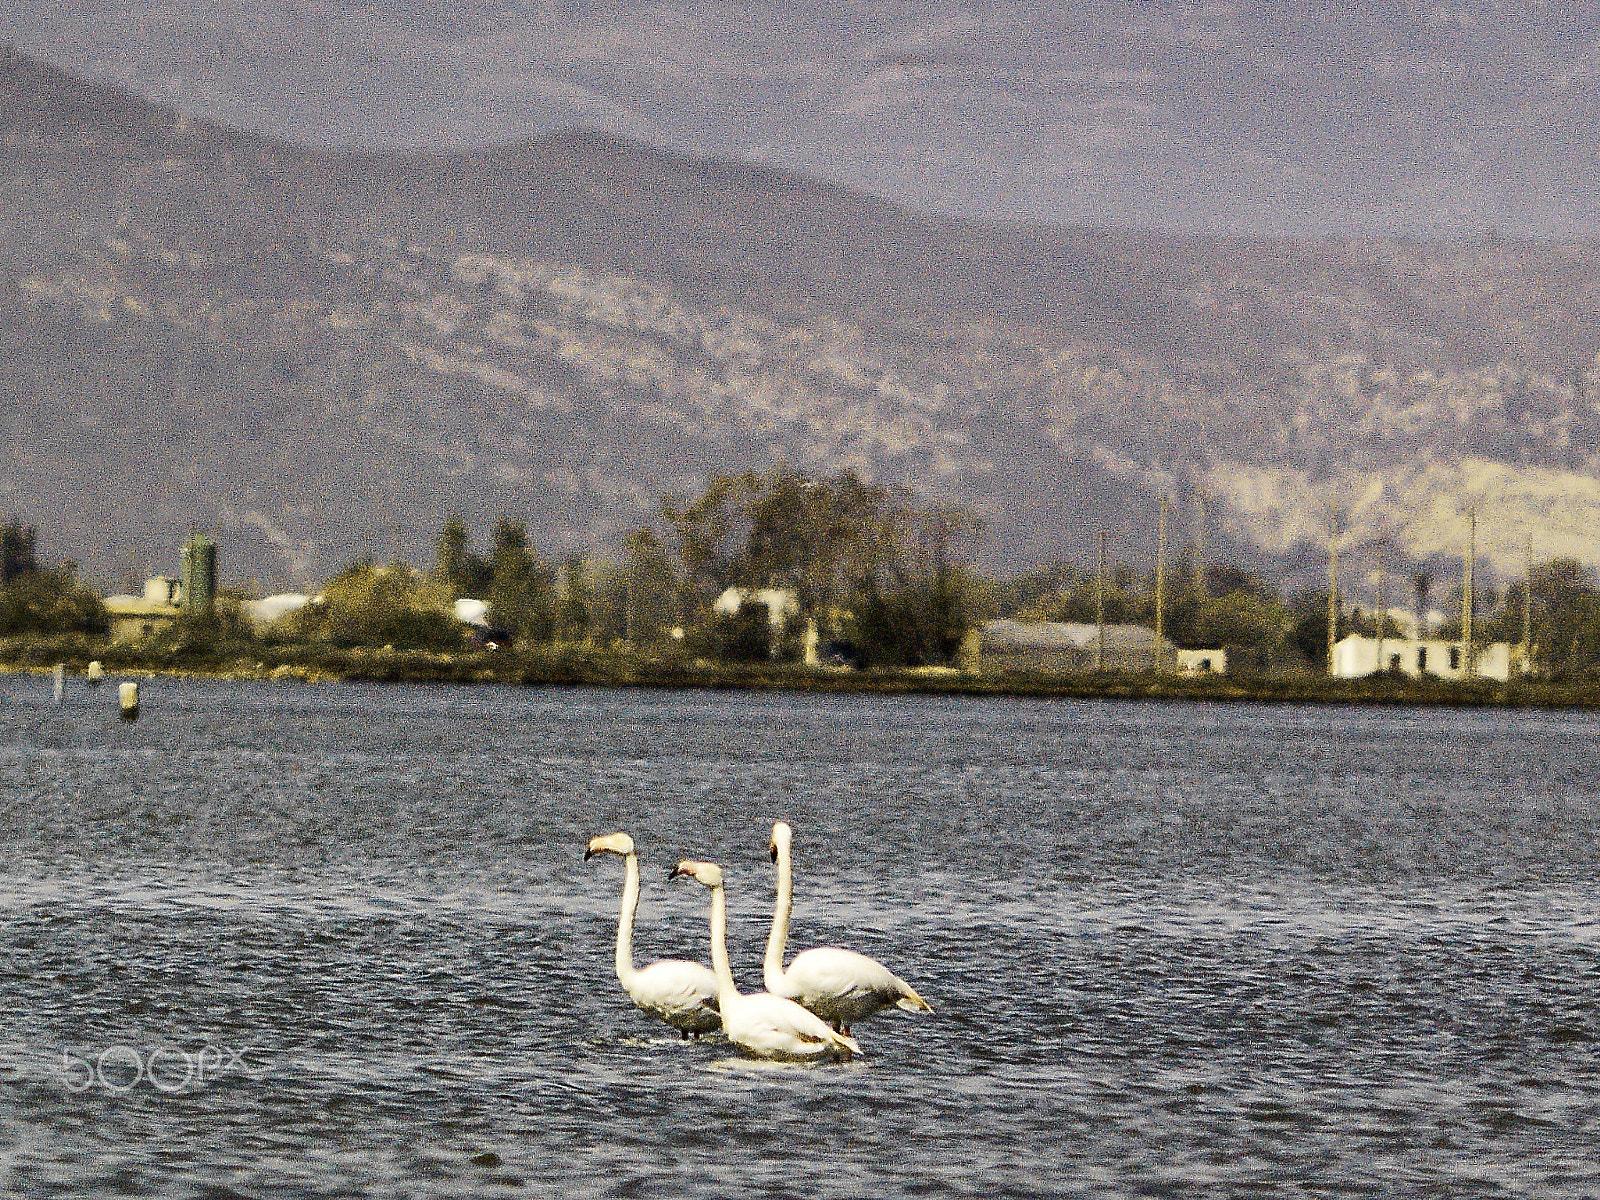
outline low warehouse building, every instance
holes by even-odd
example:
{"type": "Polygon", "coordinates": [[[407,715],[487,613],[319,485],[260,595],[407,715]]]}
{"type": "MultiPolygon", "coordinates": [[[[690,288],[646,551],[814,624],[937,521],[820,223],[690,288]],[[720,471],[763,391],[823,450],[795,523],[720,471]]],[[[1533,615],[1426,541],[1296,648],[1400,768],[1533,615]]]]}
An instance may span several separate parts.
{"type": "Polygon", "coordinates": [[[180,614],[181,588],[177,581],[165,576],[156,576],[146,580],[142,595],[120,594],[106,597],[103,602],[109,621],[109,634],[111,642],[124,644],[141,641],[171,628],[180,614]]]}
{"type": "MultiPolygon", "coordinates": [[[[985,672],[1062,672],[1094,669],[1099,627],[1090,623],[1026,622],[1004,619],[987,621],[982,628],[979,667],[985,672]]],[[[1106,625],[1104,669],[1145,670],[1156,664],[1158,656],[1162,663],[1171,663],[1176,649],[1171,642],[1148,627],[1130,624],[1106,625]]]]}
{"type": "Polygon", "coordinates": [[[1477,646],[1470,676],[1463,642],[1435,639],[1384,638],[1381,643],[1374,637],[1351,635],[1336,643],[1333,650],[1332,675],[1336,678],[1361,678],[1385,671],[1396,671],[1416,679],[1425,675],[1446,680],[1459,680],[1471,677],[1505,681],[1510,677],[1513,653],[1509,643],[1499,642],[1477,646]]]}

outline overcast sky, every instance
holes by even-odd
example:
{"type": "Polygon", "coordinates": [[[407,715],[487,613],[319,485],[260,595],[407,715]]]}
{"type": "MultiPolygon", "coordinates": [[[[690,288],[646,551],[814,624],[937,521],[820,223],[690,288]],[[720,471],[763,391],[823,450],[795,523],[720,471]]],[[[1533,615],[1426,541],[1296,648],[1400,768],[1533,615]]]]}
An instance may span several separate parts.
{"type": "Polygon", "coordinates": [[[1600,237],[1600,4],[1593,0],[1419,0],[1185,4],[1107,0],[930,4],[880,0],[770,0],[766,3],[550,3],[516,0],[0,0],[6,25],[21,48],[223,122],[322,145],[454,146],[521,139],[557,125],[587,124],[671,148],[769,162],[927,208],[972,215],[1233,232],[1468,234],[1483,231],[1600,237]]]}

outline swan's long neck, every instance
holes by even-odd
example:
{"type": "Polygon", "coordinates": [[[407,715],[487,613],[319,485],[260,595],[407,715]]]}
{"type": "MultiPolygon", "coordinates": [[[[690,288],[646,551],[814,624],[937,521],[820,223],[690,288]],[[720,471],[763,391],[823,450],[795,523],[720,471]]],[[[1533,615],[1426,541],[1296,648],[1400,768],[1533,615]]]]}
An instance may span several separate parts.
{"type": "Polygon", "coordinates": [[[777,861],[777,889],[773,921],[767,945],[763,966],[763,984],[770,993],[781,994],[784,974],[784,959],[792,908],[792,873],[789,849],[779,846],[777,861]]]}
{"type": "Polygon", "coordinates": [[[711,950],[713,968],[718,982],[719,1004],[724,1004],[739,997],[737,986],[733,978],[726,940],[727,910],[724,888],[720,883],[712,888],[712,902],[710,924],[711,950]]]}
{"type": "Polygon", "coordinates": [[[616,972],[620,981],[626,986],[635,975],[632,940],[634,922],[640,899],[640,870],[636,854],[630,853],[625,856],[625,882],[619,919],[615,959],[616,972]]]}

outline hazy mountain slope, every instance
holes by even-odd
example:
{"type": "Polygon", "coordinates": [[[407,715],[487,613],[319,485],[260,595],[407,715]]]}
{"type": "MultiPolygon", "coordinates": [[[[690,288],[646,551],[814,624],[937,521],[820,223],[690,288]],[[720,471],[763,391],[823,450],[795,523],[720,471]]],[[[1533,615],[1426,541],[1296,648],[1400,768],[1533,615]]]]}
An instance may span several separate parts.
{"type": "Polygon", "coordinates": [[[986,0],[981,4],[776,0],[638,0],[622,5],[483,0],[288,3],[284,0],[6,0],[10,34],[64,67],[123,81],[210,118],[311,145],[457,147],[509,142],[536,130],[583,124],[683,152],[764,161],[945,212],[1204,231],[1477,235],[1492,227],[1556,236],[1600,236],[1600,179],[1594,169],[1600,118],[1596,6],[1579,0],[1407,0],[1379,5],[1288,0],[1197,4],[1189,0],[986,0]]]}
{"type": "Polygon", "coordinates": [[[0,504],[71,540],[71,552],[102,575],[173,564],[171,547],[191,523],[219,528],[233,572],[275,582],[322,572],[360,551],[422,553],[444,513],[460,509],[481,525],[499,509],[525,514],[550,551],[600,546],[645,517],[662,491],[690,489],[709,471],[788,461],[818,472],[849,467],[976,508],[990,519],[989,560],[1009,566],[1086,548],[1100,522],[1121,536],[1146,535],[1158,488],[1204,486],[1218,498],[1214,532],[1278,552],[1311,530],[1324,497],[1356,501],[1361,530],[1389,529],[1420,554],[1449,546],[1455,495],[1477,495],[1502,553],[1555,508],[1570,531],[1593,528],[1600,408],[1600,255],[1593,246],[1179,241],[1150,234],[992,227],[928,217],[814,182],[740,164],[688,161],[584,132],[467,156],[319,154],[204,124],[13,56],[0,66],[0,504]]]}

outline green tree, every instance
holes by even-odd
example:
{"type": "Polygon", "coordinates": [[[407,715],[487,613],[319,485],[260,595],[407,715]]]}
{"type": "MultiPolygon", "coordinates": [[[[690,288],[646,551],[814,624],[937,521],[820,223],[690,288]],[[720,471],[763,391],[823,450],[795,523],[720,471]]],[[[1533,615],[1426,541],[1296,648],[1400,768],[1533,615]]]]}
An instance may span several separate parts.
{"type": "Polygon", "coordinates": [[[1435,574],[1425,566],[1415,571],[1412,578],[1415,606],[1415,614],[1418,623],[1419,637],[1426,620],[1435,574]]]}
{"type": "Polygon", "coordinates": [[[1215,598],[1202,602],[1194,619],[1194,636],[1198,645],[1268,649],[1278,646],[1293,624],[1292,614],[1280,601],[1240,589],[1235,589],[1215,598]]]}
{"type": "Polygon", "coordinates": [[[524,524],[501,516],[496,522],[490,566],[490,578],[487,598],[492,626],[506,631],[519,640],[549,642],[555,635],[555,610],[553,581],[530,547],[524,524]]]}
{"type": "MultiPolygon", "coordinates": [[[[1327,668],[1328,591],[1324,588],[1301,591],[1292,596],[1288,606],[1290,625],[1285,639],[1287,647],[1299,653],[1308,665],[1320,672],[1327,668]]],[[[1339,637],[1348,632],[1347,623],[1340,621],[1339,637]]]]}
{"type": "MultiPolygon", "coordinates": [[[[1017,613],[1017,619],[1025,621],[1052,621],[1091,623],[1097,618],[1098,580],[1093,572],[1067,577],[1062,589],[1052,595],[1042,597],[1017,613]]],[[[1110,624],[1153,621],[1153,594],[1126,566],[1109,570],[1104,596],[1105,620],[1110,624]]],[[[1170,616],[1172,605],[1169,597],[1167,607],[1170,616]]]]}
{"type": "MultiPolygon", "coordinates": [[[[978,525],[963,512],[919,509],[906,491],[892,495],[847,473],[818,481],[782,467],[766,475],[715,476],[696,500],[669,499],[663,507],[680,567],[678,618],[694,630],[690,640],[713,649],[730,645],[729,623],[712,618],[711,603],[729,586],[793,591],[802,619],[815,620],[821,633],[843,633],[876,661],[919,663],[948,662],[981,609],[983,590],[961,561],[978,525]]],[[[798,648],[797,630],[785,633],[786,653],[798,648]]],[[[754,636],[739,635],[738,645],[754,644],[754,636]]]]}
{"type": "Polygon", "coordinates": [[[615,614],[610,623],[612,635],[623,641],[642,646],[657,645],[669,640],[670,630],[678,623],[677,610],[679,582],[668,556],[658,537],[650,530],[639,530],[628,537],[623,565],[611,577],[608,587],[610,597],[609,610],[615,614]]]}
{"type": "Polygon", "coordinates": [[[583,560],[577,556],[571,556],[565,565],[565,578],[558,616],[560,640],[571,643],[583,643],[591,640],[595,601],[594,595],[583,560]]]}
{"type": "Polygon", "coordinates": [[[953,661],[968,630],[979,621],[973,580],[960,561],[965,548],[980,529],[976,519],[956,510],[919,510],[910,506],[902,494],[877,523],[871,543],[872,557],[867,571],[858,579],[852,599],[849,632],[861,665],[911,666],[948,664],[953,661]]]}
{"type": "Polygon", "coordinates": [[[408,565],[397,563],[381,566],[365,561],[348,566],[325,585],[317,602],[303,607],[283,619],[290,636],[323,641],[344,647],[392,645],[397,648],[447,650],[459,648],[464,638],[461,627],[450,608],[453,597],[444,581],[433,579],[419,581],[408,565]]]}
{"type": "Polygon", "coordinates": [[[681,569],[682,609],[685,614],[705,612],[721,592],[742,578],[748,544],[748,519],[745,501],[760,490],[760,478],[748,472],[743,476],[715,475],[701,496],[690,503],[671,496],[663,502],[662,513],[673,535],[681,569]]]}
{"type": "Polygon", "coordinates": [[[1592,678],[1600,674],[1600,595],[1592,570],[1569,558],[1560,558],[1535,567],[1530,580],[1538,611],[1534,632],[1535,660],[1540,674],[1555,679],[1592,678]]]}
{"type": "Polygon", "coordinates": [[[22,526],[19,520],[13,517],[0,526],[0,588],[22,577],[39,571],[36,556],[37,532],[35,528],[22,526]]]}
{"type": "Polygon", "coordinates": [[[1394,639],[1405,636],[1405,631],[1401,624],[1386,613],[1381,616],[1374,610],[1366,610],[1356,609],[1341,625],[1342,631],[1368,637],[1377,637],[1381,631],[1383,638],[1394,639]]]}
{"type": "Polygon", "coordinates": [[[886,495],[881,488],[870,487],[848,472],[817,482],[784,468],[754,482],[746,507],[749,525],[741,577],[746,586],[783,588],[794,591],[802,618],[825,616],[842,601],[850,578],[863,573],[867,558],[866,538],[876,523],[886,495]]]}
{"type": "Polygon", "coordinates": [[[1268,584],[1255,574],[1236,564],[1212,564],[1207,571],[1207,579],[1209,590],[1214,597],[1236,591],[1260,598],[1277,600],[1277,588],[1268,584]]]}
{"type": "Polygon", "coordinates": [[[773,656],[774,642],[770,611],[765,603],[757,601],[745,601],[735,614],[717,616],[713,624],[714,648],[718,656],[728,661],[747,662],[767,661],[773,656]]]}
{"type": "Polygon", "coordinates": [[[992,584],[993,607],[996,615],[1024,620],[1053,620],[1060,619],[1050,614],[1059,596],[1076,588],[1082,575],[1074,565],[1057,561],[1032,572],[992,584]]]}
{"type": "Polygon", "coordinates": [[[108,631],[108,619],[100,598],[78,580],[71,564],[42,570],[36,567],[13,577],[0,591],[0,636],[65,634],[70,633],[99,637],[108,631]]]}
{"type": "Polygon", "coordinates": [[[509,633],[514,637],[522,635],[530,622],[535,561],[522,523],[502,517],[497,520],[493,535],[493,547],[490,559],[490,584],[487,598],[490,624],[509,633]]]}
{"type": "Polygon", "coordinates": [[[454,596],[480,597],[488,590],[491,574],[490,565],[472,551],[470,532],[460,516],[451,516],[443,526],[436,540],[436,557],[435,576],[447,584],[454,596]]]}

